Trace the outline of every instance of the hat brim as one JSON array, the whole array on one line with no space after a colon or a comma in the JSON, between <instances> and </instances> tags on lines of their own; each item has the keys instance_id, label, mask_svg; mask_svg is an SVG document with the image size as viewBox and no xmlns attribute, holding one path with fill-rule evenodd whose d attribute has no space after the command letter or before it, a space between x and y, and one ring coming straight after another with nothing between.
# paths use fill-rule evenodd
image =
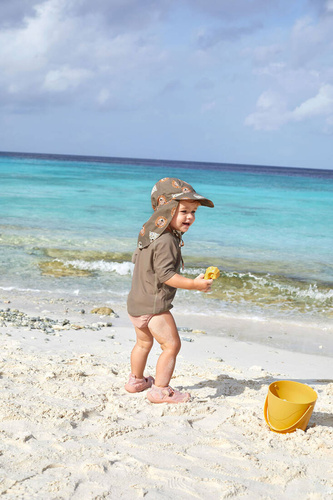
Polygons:
<instances>
[{"instance_id":1,"label":"hat brim","mask_svg":"<svg viewBox=\"0 0 333 500\"><path fill-rule=\"evenodd\" d=\"M178 193L174 195L173 194L173 199L178 200L185 200L196 201L200 203L201 205L213 208L214 207L214 203L210 200L206 198L195 192L187 192L183 193Z\"/></svg>"}]
</instances>

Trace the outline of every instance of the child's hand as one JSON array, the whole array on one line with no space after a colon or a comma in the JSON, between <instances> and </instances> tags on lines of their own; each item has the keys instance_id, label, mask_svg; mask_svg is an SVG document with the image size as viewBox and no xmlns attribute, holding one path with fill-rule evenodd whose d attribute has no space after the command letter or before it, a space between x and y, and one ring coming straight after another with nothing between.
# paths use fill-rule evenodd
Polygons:
<instances>
[{"instance_id":1,"label":"child's hand","mask_svg":"<svg viewBox=\"0 0 333 500\"><path fill-rule=\"evenodd\" d=\"M204 279L204 276L206 276L202 273L194 279L195 286L195 290L196 289L205 293L209 292L211 290L211 286L213 282L213 280L211 279Z\"/></svg>"}]
</instances>

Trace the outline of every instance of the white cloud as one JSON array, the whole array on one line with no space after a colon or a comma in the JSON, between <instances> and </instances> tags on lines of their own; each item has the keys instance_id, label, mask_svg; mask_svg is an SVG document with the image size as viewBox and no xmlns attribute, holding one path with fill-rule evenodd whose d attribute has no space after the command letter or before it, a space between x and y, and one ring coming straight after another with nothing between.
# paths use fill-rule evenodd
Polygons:
<instances>
[{"instance_id":1,"label":"white cloud","mask_svg":"<svg viewBox=\"0 0 333 500\"><path fill-rule=\"evenodd\" d=\"M302 122L317 119L315 127L322 130L326 120L333 112L333 74L331 60L331 56L333 48L333 15L321 15L315 16L307 15L298 18L281 39L279 43L263 45L244 51L251 56L253 67L253 73L268 90L261 92L254 111L245 120L245 124L257 130L277 130L288 123ZM326 11L333 7L333 0L326 3Z\"/></svg>"},{"instance_id":2,"label":"white cloud","mask_svg":"<svg viewBox=\"0 0 333 500\"><path fill-rule=\"evenodd\" d=\"M73 99L73 89L80 89L80 100L91 103L95 101L100 88L109 88L109 81L113 81L113 101L118 98L120 103L126 90L126 82L138 82L155 70L162 68L166 58L165 51L160 49L154 38L146 33L143 37L140 31L134 30L119 32L120 28L107 30L99 21L101 16L108 8L125 22L124 3L117 1L108 2L101 0L92 7L91 2L68 2L68 0L48 0L35 6L35 16L25 17L25 22L0 32L0 99L7 108L27 105L30 109L34 104L53 105L57 102L66 103L66 92L69 99ZM133 2L133 9L138 11L141 2ZM84 15L80 15L79 6L85 7ZM127 106L128 93L123 99ZM147 6L153 0L145 0ZM132 24L136 17L130 16ZM114 25L118 24L111 16Z\"/></svg>"},{"instance_id":3,"label":"white cloud","mask_svg":"<svg viewBox=\"0 0 333 500\"><path fill-rule=\"evenodd\" d=\"M257 110L245 119L245 125L253 127L256 130L277 130L288 121L289 114L286 108L286 104L284 101L282 96L275 92L271 91L265 91L260 96L256 104Z\"/></svg>"},{"instance_id":4,"label":"white cloud","mask_svg":"<svg viewBox=\"0 0 333 500\"><path fill-rule=\"evenodd\" d=\"M67 90L76 88L85 81L93 76L93 73L84 69L76 68L71 68L65 65L64 67L54 70L48 72L45 77L44 84L44 88L48 91L53 92L62 92Z\"/></svg>"},{"instance_id":5,"label":"white cloud","mask_svg":"<svg viewBox=\"0 0 333 500\"><path fill-rule=\"evenodd\" d=\"M275 130L280 128L287 123L304 121L312 118L319 117L327 118L326 124L331 126L333 118L333 85L327 84L321 87L316 95L306 100L292 110L288 110L285 103L279 95L269 91L263 93L259 98L256 105L257 110L246 118L245 124L252 127L256 130Z\"/></svg>"},{"instance_id":6,"label":"white cloud","mask_svg":"<svg viewBox=\"0 0 333 500\"><path fill-rule=\"evenodd\" d=\"M269 110L273 109L278 108L280 104L280 100L278 95L273 93L274 92L266 91L260 96L257 102L257 107L261 109L262 110Z\"/></svg>"},{"instance_id":7,"label":"white cloud","mask_svg":"<svg viewBox=\"0 0 333 500\"><path fill-rule=\"evenodd\" d=\"M324 116L333 115L333 85L327 84L321 87L318 92L314 97L310 98L304 102L293 111L292 116L294 119L298 121L318 116Z\"/></svg>"},{"instance_id":8,"label":"white cloud","mask_svg":"<svg viewBox=\"0 0 333 500\"><path fill-rule=\"evenodd\" d=\"M330 56L333 46L332 31L333 33L333 17L330 15L321 17L317 20L316 20L309 16L302 17L296 21L291 34L289 47L291 64L296 67L301 66L309 67L324 63L323 62L325 55Z\"/></svg>"}]
</instances>

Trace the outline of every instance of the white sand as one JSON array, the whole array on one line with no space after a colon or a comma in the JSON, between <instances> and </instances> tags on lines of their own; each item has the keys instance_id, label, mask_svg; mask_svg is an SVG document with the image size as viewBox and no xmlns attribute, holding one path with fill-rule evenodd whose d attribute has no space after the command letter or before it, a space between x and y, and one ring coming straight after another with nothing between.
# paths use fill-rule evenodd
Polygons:
<instances>
[{"instance_id":1,"label":"white sand","mask_svg":"<svg viewBox=\"0 0 333 500\"><path fill-rule=\"evenodd\" d=\"M333 499L333 426L332 405L333 387L332 358L284 351L270 347L197 333L180 333L184 339L172 384L178 388L183 387L192 394L192 402L181 405L151 405L143 393L130 395L123 388L129 374L129 357L133 342L133 331L125 313L116 309L121 317L111 320L114 325L95 332L88 330L61 330L55 335L8 326L1 329L0 382L1 399L0 414L0 493L7 499L160 499L295 499ZM318 400L306 432L299 430L291 434L277 434L270 431L263 418L263 407L269 383L278 379L290 379L309 384L318 392ZM11 304L4 304L4 292L0 308L16 308L23 311L59 319L70 318L71 323L87 325L102 320L90 314L81 315L76 311L82 306L72 303L11 297ZM154 375L154 367L159 351L157 346L150 355L147 373ZM186 318L177 318L178 324L185 326Z\"/></svg>"}]
</instances>

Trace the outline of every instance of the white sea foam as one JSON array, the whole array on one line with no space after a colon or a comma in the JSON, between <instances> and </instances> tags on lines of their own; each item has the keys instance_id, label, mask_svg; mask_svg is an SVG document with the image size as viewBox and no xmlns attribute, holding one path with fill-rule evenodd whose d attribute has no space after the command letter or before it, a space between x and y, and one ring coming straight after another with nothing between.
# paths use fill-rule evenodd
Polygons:
<instances>
[{"instance_id":1,"label":"white sea foam","mask_svg":"<svg viewBox=\"0 0 333 500\"><path fill-rule=\"evenodd\" d=\"M18 287L13 286L7 287L0 286L0 289L4 291L13 291L24 292L39 293L42 291L39 289L26 288ZM50 291L46 291L49 293L52 293L51 289Z\"/></svg>"},{"instance_id":2,"label":"white sea foam","mask_svg":"<svg viewBox=\"0 0 333 500\"><path fill-rule=\"evenodd\" d=\"M196 276L202 273L205 273L206 268L201 268L189 267L185 267L184 272L181 268L181 273L186 273L191 275L195 275Z\"/></svg>"},{"instance_id":3,"label":"white sea foam","mask_svg":"<svg viewBox=\"0 0 333 500\"><path fill-rule=\"evenodd\" d=\"M67 266L72 266L77 269L82 270L94 271L111 272L115 272L120 275L132 274L134 268L134 264L130 262L110 262L102 260L98 261L91 262L82 260L69 260L67 261L61 261Z\"/></svg>"},{"instance_id":4,"label":"white sea foam","mask_svg":"<svg viewBox=\"0 0 333 500\"><path fill-rule=\"evenodd\" d=\"M333 298L333 289L323 292L319 291L316 285L312 285L310 284L308 289L304 290L299 290L295 289L295 291L299 297L307 297L315 299L324 301Z\"/></svg>"}]
</instances>

